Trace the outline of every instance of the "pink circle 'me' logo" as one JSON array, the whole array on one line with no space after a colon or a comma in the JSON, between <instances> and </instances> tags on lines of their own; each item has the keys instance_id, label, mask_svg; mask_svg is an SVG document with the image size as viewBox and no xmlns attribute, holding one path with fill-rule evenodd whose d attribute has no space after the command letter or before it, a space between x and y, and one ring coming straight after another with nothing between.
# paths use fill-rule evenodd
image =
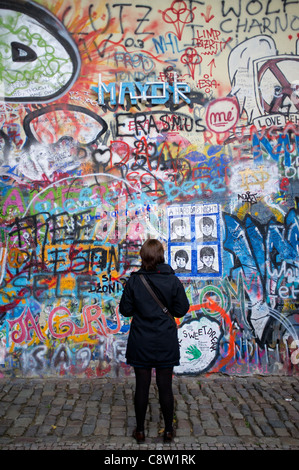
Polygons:
<instances>
[{"instance_id":1,"label":"pink circle 'me' logo","mask_svg":"<svg viewBox=\"0 0 299 470\"><path fill-rule=\"evenodd\" d=\"M210 130L217 133L221 133L227 131L233 127L236 123L238 119L239 114L239 110L238 103L235 98L221 98L214 101L208 105L206 117L206 124L209 129Z\"/></svg>"}]
</instances>

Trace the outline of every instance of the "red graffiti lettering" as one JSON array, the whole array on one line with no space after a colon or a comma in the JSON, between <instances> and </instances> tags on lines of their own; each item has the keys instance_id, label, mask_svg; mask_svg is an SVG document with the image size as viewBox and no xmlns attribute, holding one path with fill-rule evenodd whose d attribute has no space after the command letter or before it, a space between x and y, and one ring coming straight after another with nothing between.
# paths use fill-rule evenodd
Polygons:
<instances>
[{"instance_id":1,"label":"red graffiti lettering","mask_svg":"<svg viewBox=\"0 0 299 470\"><path fill-rule=\"evenodd\" d=\"M32 340L30 332L33 330L40 341L45 342L45 337L44 337L39 324L34 318L29 308L25 307L21 315L17 318L13 320L7 320L11 329L14 327L18 328L12 331L12 340L16 343L21 343L24 341L28 342Z\"/></svg>"}]
</instances>

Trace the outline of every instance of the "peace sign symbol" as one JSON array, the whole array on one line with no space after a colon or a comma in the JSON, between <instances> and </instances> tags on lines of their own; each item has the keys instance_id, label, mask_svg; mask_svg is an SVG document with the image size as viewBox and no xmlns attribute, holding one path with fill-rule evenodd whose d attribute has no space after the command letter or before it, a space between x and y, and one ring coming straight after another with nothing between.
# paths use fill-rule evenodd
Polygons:
<instances>
[{"instance_id":1,"label":"peace sign symbol","mask_svg":"<svg viewBox=\"0 0 299 470\"><path fill-rule=\"evenodd\" d=\"M294 62L299 63L299 59L295 57L278 57L276 58L267 60L261 67L258 72L259 93L260 99L265 111L268 113L276 113L281 112L285 98L288 97L299 112L299 98L296 99L292 85L286 76L285 72L294 68ZM268 71L272 72L273 76L273 95L271 101L266 99L263 95L260 85L264 75ZM286 62L282 68L283 62Z\"/></svg>"}]
</instances>

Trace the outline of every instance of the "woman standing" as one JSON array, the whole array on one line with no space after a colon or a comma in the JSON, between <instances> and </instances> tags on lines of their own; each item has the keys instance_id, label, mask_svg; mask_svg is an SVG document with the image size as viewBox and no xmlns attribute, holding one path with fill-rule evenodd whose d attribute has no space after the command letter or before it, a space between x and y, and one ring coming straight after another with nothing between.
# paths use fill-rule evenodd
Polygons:
<instances>
[{"instance_id":1,"label":"woman standing","mask_svg":"<svg viewBox=\"0 0 299 470\"><path fill-rule=\"evenodd\" d=\"M165 263L163 246L157 239L149 239L143 244L140 253L142 264L139 270L131 275L125 287L120 303L120 313L126 317L133 317L130 329L126 353L127 363L134 367L136 381L136 385L134 402L136 418L136 427L133 436L139 443L145 441L144 424L148 402L152 368L156 368L156 379L159 395L160 404L165 424L164 441L169 443L174 436L173 425L174 401L172 389L172 381L173 367L179 364L180 353L175 321L165 313L147 289L140 276L143 275L160 301L171 312L174 317L183 317L189 309L189 303L183 285L175 275L173 269Z\"/></svg>"}]
</instances>

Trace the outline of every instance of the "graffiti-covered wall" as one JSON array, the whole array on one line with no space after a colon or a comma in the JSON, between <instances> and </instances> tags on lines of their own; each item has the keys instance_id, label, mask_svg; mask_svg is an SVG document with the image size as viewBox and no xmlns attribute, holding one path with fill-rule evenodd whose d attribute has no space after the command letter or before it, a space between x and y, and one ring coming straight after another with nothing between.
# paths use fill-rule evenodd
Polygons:
<instances>
[{"instance_id":1,"label":"graffiti-covered wall","mask_svg":"<svg viewBox=\"0 0 299 470\"><path fill-rule=\"evenodd\" d=\"M127 277L139 267L139 249L148 236L163 241L166 257L185 287L191 306L187 315L177 323L182 358L176 374L226 373L231 374L297 374L299 359L299 243L299 126L299 1L277 0L119 0L74 0L0 0L0 169L1 189L0 212L0 375L40 376L66 375L94 377L132 374L124 358L130 322L119 313L118 305Z\"/></svg>"}]
</instances>

